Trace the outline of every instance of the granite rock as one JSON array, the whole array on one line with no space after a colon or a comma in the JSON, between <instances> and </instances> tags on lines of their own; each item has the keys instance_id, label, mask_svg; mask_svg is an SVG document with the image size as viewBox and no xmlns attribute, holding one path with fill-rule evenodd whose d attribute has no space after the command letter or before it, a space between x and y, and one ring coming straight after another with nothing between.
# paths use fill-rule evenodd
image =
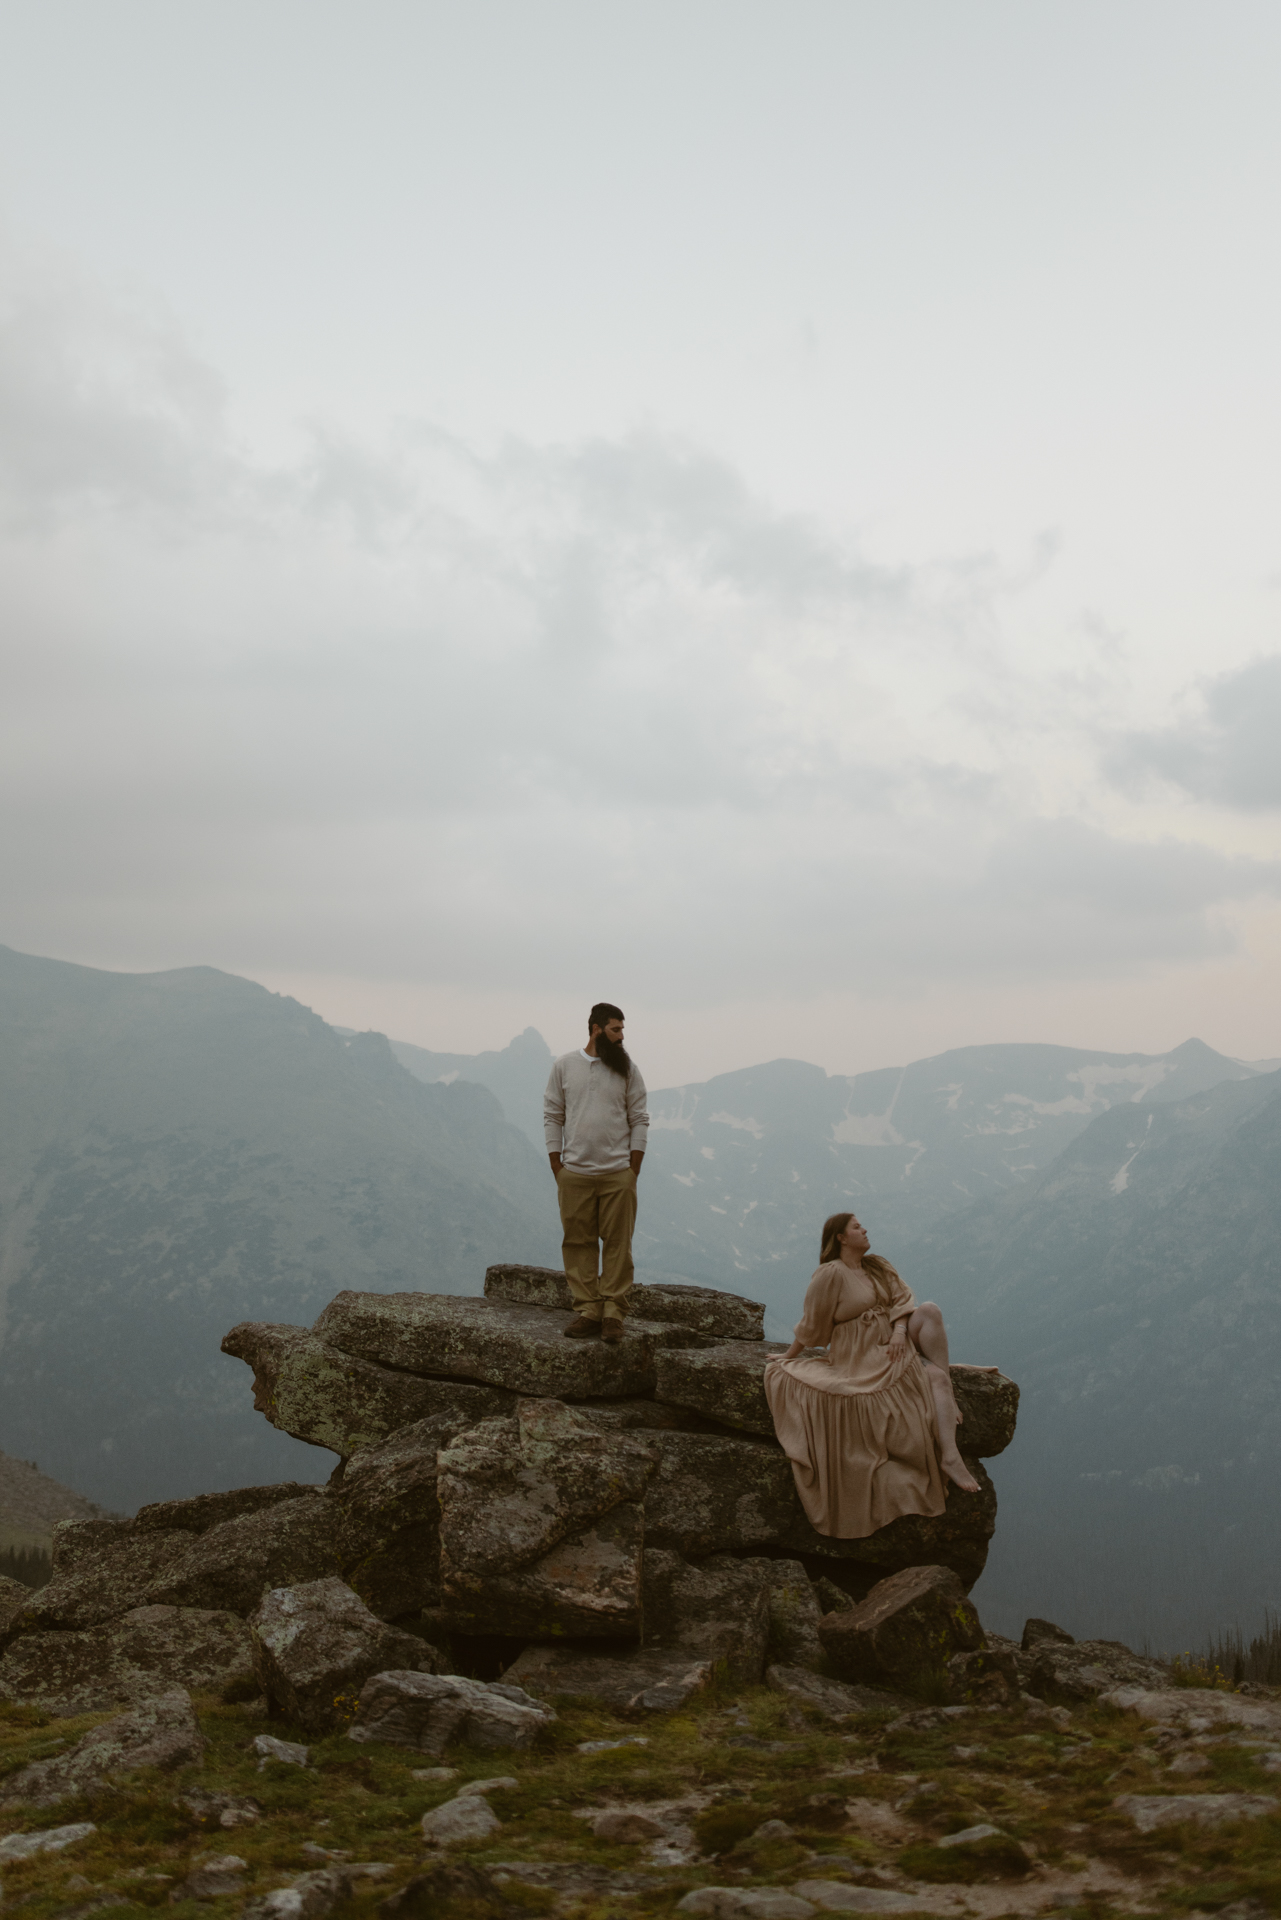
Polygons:
<instances>
[{"instance_id":1,"label":"granite rock","mask_svg":"<svg viewBox=\"0 0 1281 1920\"><path fill-rule=\"evenodd\" d=\"M759 1340L763 1334L764 1305L717 1289L685 1283L635 1284L627 1306L630 1318L682 1326L716 1340ZM568 1279L563 1270L509 1264L492 1266L485 1272L484 1297L510 1304L534 1305L573 1312L574 1302Z\"/></svg>"},{"instance_id":2,"label":"granite rock","mask_svg":"<svg viewBox=\"0 0 1281 1920\"><path fill-rule=\"evenodd\" d=\"M245 1322L232 1329L221 1343L223 1352L243 1360L254 1369L254 1406L278 1429L311 1444L327 1448L345 1458L378 1445L396 1430L425 1419L443 1416L462 1424L508 1409L512 1397L501 1389L453 1381L435 1381L385 1367L342 1351L303 1327Z\"/></svg>"},{"instance_id":3,"label":"granite rock","mask_svg":"<svg viewBox=\"0 0 1281 1920\"><path fill-rule=\"evenodd\" d=\"M765 1682L770 1689L782 1694L801 1707L808 1708L826 1718L836 1721L871 1712L899 1712L912 1709L916 1703L906 1696L870 1686L854 1685L817 1674L806 1668L777 1664L767 1667Z\"/></svg>"},{"instance_id":4,"label":"granite rock","mask_svg":"<svg viewBox=\"0 0 1281 1920\"><path fill-rule=\"evenodd\" d=\"M393 1669L440 1673L448 1664L441 1652L424 1640L389 1626L375 1616L344 1581L332 1576L269 1592L248 1622L253 1641L255 1673L263 1692L294 1723L313 1736L330 1732L350 1719L363 1684L373 1673Z\"/></svg>"},{"instance_id":5,"label":"granite rock","mask_svg":"<svg viewBox=\"0 0 1281 1920\"><path fill-rule=\"evenodd\" d=\"M352 1456L331 1496L336 1512L338 1557L343 1577L377 1615L390 1619L440 1604L440 1510L437 1489L437 1455L466 1424L455 1417L435 1416L403 1428L379 1445Z\"/></svg>"},{"instance_id":6,"label":"granite rock","mask_svg":"<svg viewBox=\"0 0 1281 1920\"><path fill-rule=\"evenodd\" d=\"M1074 1702L1092 1700L1123 1685L1158 1688L1168 1684L1168 1670L1158 1663L1137 1655L1120 1643L1109 1641L1085 1641L1066 1644L1048 1639L1035 1643L1029 1690L1041 1698Z\"/></svg>"},{"instance_id":7,"label":"granite rock","mask_svg":"<svg viewBox=\"0 0 1281 1920\"><path fill-rule=\"evenodd\" d=\"M122 1523L135 1532L181 1530L201 1535L228 1521L261 1512L285 1502L315 1495L315 1486L296 1482L244 1488L204 1494L187 1499L155 1503L142 1507L131 1521Z\"/></svg>"},{"instance_id":8,"label":"granite rock","mask_svg":"<svg viewBox=\"0 0 1281 1920\"><path fill-rule=\"evenodd\" d=\"M0 1638L4 1634L10 1623L18 1617L30 1603L32 1598L32 1589L23 1583L4 1575L0 1575Z\"/></svg>"},{"instance_id":9,"label":"granite rock","mask_svg":"<svg viewBox=\"0 0 1281 1920\"><path fill-rule=\"evenodd\" d=\"M149 1605L133 1610L114 1621L82 1631L35 1633L15 1641L0 1661L0 1699L32 1705L54 1716L76 1716L122 1706L176 1687L219 1692L253 1679L253 1647L246 1622L228 1611Z\"/></svg>"},{"instance_id":10,"label":"granite rock","mask_svg":"<svg viewBox=\"0 0 1281 1920\"><path fill-rule=\"evenodd\" d=\"M806 1668L815 1672L826 1671L827 1661L817 1631L822 1609L804 1566L798 1561L771 1558L768 1562L768 1618L767 1655L770 1660L791 1668Z\"/></svg>"},{"instance_id":11,"label":"granite rock","mask_svg":"<svg viewBox=\"0 0 1281 1920\"><path fill-rule=\"evenodd\" d=\"M678 1555L652 1549L645 1553L644 1594L647 1645L677 1650L712 1665L730 1679L756 1685L763 1673L770 1630L770 1596L776 1562L763 1558L740 1559L730 1555L712 1555L693 1566Z\"/></svg>"},{"instance_id":12,"label":"granite rock","mask_svg":"<svg viewBox=\"0 0 1281 1920\"><path fill-rule=\"evenodd\" d=\"M524 1394L570 1400L648 1395L655 1388L655 1355L664 1347L697 1343L703 1337L686 1328L628 1321L619 1345L562 1338L572 1316L569 1312L452 1295L339 1293L315 1322L315 1334L349 1354L406 1372L479 1382Z\"/></svg>"},{"instance_id":13,"label":"granite rock","mask_svg":"<svg viewBox=\"0 0 1281 1920\"><path fill-rule=\"evenodd\" d=\"M414 1748L438 1757L453 1741L487 1749L525 1748L557 1717L551 1709L514 1682L484 1683L456 1675L428 1675L420 1672L391 1670L371 1676L362 1689L354 1723L347 1734L355 1742L379 1741Z\"/></svg>"},{"instance_id":14,"label":"granite rock","mask_svg":"<svg viewBox=\"0 0 1281 1920\"><path fill-rule=\"evenodd\" d=\"M32 1764L0 1784L0 1804L51 1806L70 1795L97 1790L109 1779L150 1766L166 1771L202 1761L206 1743L199 1731L188 1693L182 1689L170 1689L99 1725L64 1753Z\"/></svg>"},{"instance_id":15,"label":"granite rock","mask_svg":"<svg viewBox=\"0 0 1281 1920\"><path fill-rule=\"evenodd\" d=\"M958 1705L1008 1707L1017 1706L1022 1690L1017 1661L1007 1651L989 1646L984 1648L956 1653L947 1660L946 1673L949 1700Z\"/></svg>"},{"instance_id":16,"label":"granite rock","mask_svg":"<svg viewBox=\"0 0 1281 1920\"><path fill-rule=\"evenodd\" d=\"M190 1607L222 1607L245 1616L254 1610L267 1589L312 1580L338 1571L334 1504L322 1493L314 1492L224 1521L188 1543L186 1553L151 1584L150 1596L156 1603Z\"/></svg>"},{"instance_id":17,"label":"granite rock","mask_svg":"<svg viewBox=\"0 0 1281 1920\"><path fill-rule=\"evenodd\" d=\"M681 1650L650 1646L614 1654L602 1652L598 1645L563 1643L529 1646L505 1672L503 1679L541 1698L581 1698L596 1701L622 1712L660 1712L673 1710L710 1687L714 1678L713 1661Z\"/></svg>"},{"instance_id":18,"label":"granite rock","mask_svg":"<svg viewBox=\"0 0 1281 1920\"><path fill-rule=\"evenodd\" d=\"M1113 1803L1118 1810L1129 1815L1140 1832L1145 1833L1186 1822L1210 1828L1249 1819L1273 1817L1281 1810L1281 1805L1275 1797L1230 1792L1218 1794L1185 1794L1162 1796L1126 1795L1118 1797Z\"/></svg>"},{"instance_id":19,"label":"granite rock","mask_svg":"<svg viewBox=\"0 0 1281 1920\"><path fill-rule=\"evenodd\" d=\"M875 1684L887 1680L909 1681L926 1673L942 1672L953 1655L983 1648L984 1634L977 1614L956 1574L942 1565L907 1568L879 1583L864 1601L848 1612L825 1615L819 1624L819 1637L833 1666L843 1678Z\"/></svg>"},{"instance_id":20,"label":"granite rock","mask_svg":"<svg viewBox=\"0 0 1281 1920\"><path fill-rule=\"evenodd\" d=\"M640 1630L643 1521L638 1501L655 1461L652 1448L624 1433L605 1433L560 1401L523 1399L514 1418L490 1420L464 1432L438 1456L442 1602L451 1625L468 1630L575 1636L631 1637Z\"/></svg>"},{"instance_id":21,"label":"granite rock","mask_svg":"<svg viewBox=\"0 0 1281 1920\"><path fill-rule=\"evenodd\" d=\"M154 1590L191 1549L194 1539L189 1531L176 1529L163 1531L135 1530L130 1522L65 1522L54 1528L52 1577L46 1585L29 1596L28 1604L10 1623L5 1635L10 1641L18 1635L78 1631L102 1625L154 1600Z\"/></svg>"}]
</instances>

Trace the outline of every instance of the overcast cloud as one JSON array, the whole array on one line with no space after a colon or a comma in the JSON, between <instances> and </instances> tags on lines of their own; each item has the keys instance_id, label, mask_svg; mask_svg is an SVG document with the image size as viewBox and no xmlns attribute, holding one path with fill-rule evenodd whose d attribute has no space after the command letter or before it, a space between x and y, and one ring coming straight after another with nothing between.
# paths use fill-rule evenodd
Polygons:
<instances>
[{"instance_id":1,"label":"overcast cloud","mask_svg":"<svg viewBox=\"0 0 1281 1920\"><path fill-rule=\"evenodd\" d=\"M1280 804L1281 655L1258 658L1262 616L1231 604L1233 664L1206 677L1221 637L1162 628L1163 586L1145 610L1134 576L1090 568L1070 525L993 500L988 535L970 497L952 527L883 518L842 506L840 490L794 488L695 409L567 406L561 431L452 406L339 404L323 384L283 431L265 430L239 355L167 296L164 268L113 276L30 219L5 242L0 310L0 605L7 693L0 722L2 940L28 950L130 968L210 962L305 990L331 1018L377 1018L379 981L531 1012L624 978L660 1022L733 1000L761 1009L826 996L856 1026L866 1003L952 995L954 1043L1012 1034L975 1030L974 991L1040 991L1051 1039L1056 994L1072 983L1123 984L1230 960L1281 893L1281 852L1260 814ZM803 1047L765 1019L720 1066ZM438 1034L426 1014L410 1040L493 1045L491 1032ZM346 984L329 1005L310 988L326 975ZM1255 1053L1281 1050L1281 1034L1259 1033Z\"/></svg>"}]
</instances>

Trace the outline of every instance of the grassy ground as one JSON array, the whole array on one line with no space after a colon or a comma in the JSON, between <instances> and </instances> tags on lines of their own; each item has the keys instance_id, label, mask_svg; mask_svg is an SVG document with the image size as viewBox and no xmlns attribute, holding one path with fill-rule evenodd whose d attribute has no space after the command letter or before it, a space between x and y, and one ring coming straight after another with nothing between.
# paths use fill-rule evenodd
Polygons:
<instances>
[{"instance_id":1,"label":"grassy ground","mask_svg":"<svg viewBox=\"0 0 1281 1920\"><path fill-rule=\"evenodd\" d=\"M425 1853L419 1819L469 1780L510 1774L520 1783L489 1796L503 1827L485 1847L449 1850L454 1861L575 1862L654 1876L636 1892L559 1896L561 1909L584 1915L665 1914L694 1885L790 1886L800 1879L833 1878L920 1891L923 1912L934 1898L954 1913L960 1898L983 1916L1041 1911L1093 1920L1115 1909L1176 1916L1251 1899L1281 1913L1281 1816L1206 1833L1191 1825L1140 1836L1112 1803L1128 1792L1272 1791L1276 1783L1246 1749L1205 1747L1211 1770L1190 1778L1170 1774L1148 1727L1109 1709L1077 1710L1066 1727L1020 1712L975 1712L935 1728L895 1730L873 1715L834 1731L765 1689L734 1690L662 1719L625 1720L596 1707L566 1707L538 1746L521 1754L454 1748L443 1759L458 1771L450 1782L415 1780L414 1770L438 1764L430 1754L336 1737L312 1743L310 1771L272 1763L261 1773L248 1746L258 1731L302 1740L296 1729L206 1697L195 1702L210 1748L204 1765L175 1776L150 1775L46 1810L0 1810L0 1835L90 1820L99 1830L69 1850L1 1868L5 1913L20 1906L29 1918L87 1913L108 1895L128 1899L113 1915L160 1908L177 1920L236 1912L245 1900L325 1862L302 1851L306 1842L393 1867L386 1879L360 1887L345 1910L356 1920L440 1855ZM654 1868L645 1845L606 1845L574 1809L661 1804L683 1799L701 1857L695 1864ZM51 1722L29 1708L0 1707L0 1775L59 1749L106 1716ZM248 1863L243 1892L205 1904L169 1897L202 1854L237 1854ZM193 1788L253 1796L264 1809L258 1824L229 1831L200 1829L179 1798ZM994 1823L1031 1855L1031 1869L1006 1842L975 1858L935 1845L943 1835L980 1822ZM551 1910L558 1896L508 1881L501 1892L508 1912ZM649 1743L584 1755L577 1744L638 1733ZM451 1904L459 1920L503 1910L459 1895ZM769 1819L785 1821L793 1834L753 1843L751 1836ZM451 1900L434 1898L418 1910L450 1920Z\"/></svg>"}]
</instances>

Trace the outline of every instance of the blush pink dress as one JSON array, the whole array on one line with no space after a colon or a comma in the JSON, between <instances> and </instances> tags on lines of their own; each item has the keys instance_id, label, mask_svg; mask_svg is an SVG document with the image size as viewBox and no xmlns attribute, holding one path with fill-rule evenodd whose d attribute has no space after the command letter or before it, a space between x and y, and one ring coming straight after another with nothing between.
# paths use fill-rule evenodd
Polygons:
<instances>
[{"instance_id":1,"label":"blush pink dress","mask_svg":"<svg viewBox=\"0 0 1281 1920\"><path fill-rule=\"evenodd\" d=\"M910 1341L899 1358L887 1352L893 1322L910 1315L916 1304L912 1293L897 1277L889 1304L880 1303L870 1278L837 1260L821 1265L810 1282L795 1339L828 1351L787 1360L775 1355L766 1365L764 1384L778 1438L791 1462L799 1498L816 1532L833 1538L862 1539L903 1514L937 1516L946 1509L945 1484L940 1468L933 1401L923 1363Z\"/></svg>"}]
</instances>

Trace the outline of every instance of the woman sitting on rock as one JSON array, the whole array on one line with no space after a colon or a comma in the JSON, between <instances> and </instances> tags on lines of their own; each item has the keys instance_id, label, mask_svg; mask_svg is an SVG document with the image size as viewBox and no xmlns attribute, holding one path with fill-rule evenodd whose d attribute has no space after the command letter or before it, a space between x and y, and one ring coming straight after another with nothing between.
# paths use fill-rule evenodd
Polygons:
<instances>
[{"instance_id":1,"label":"woman sitting on rock","mask_svg":"<svg viewBox=\"0 0 1281 1920\"><path fill-rule=\"evenodd\" d=\"M799 1497L815 1530L831 1538L864 1538L903 1514L938 1516L946 1509L944 1474L966 1493L979 1489L956 1447L956 1430L961 1418L951 1388L947 1337L940 1309L930 1302L919 1306L891 1263L869 1252L869 1236L853 1213L837 1213L823 1224L820 1264L810 1282L791 1348L767 1362L764 1383L779 1441L791 1460ZM821 1357L805 1350L826 1347Z\"/></svg>"}]
</instances>

